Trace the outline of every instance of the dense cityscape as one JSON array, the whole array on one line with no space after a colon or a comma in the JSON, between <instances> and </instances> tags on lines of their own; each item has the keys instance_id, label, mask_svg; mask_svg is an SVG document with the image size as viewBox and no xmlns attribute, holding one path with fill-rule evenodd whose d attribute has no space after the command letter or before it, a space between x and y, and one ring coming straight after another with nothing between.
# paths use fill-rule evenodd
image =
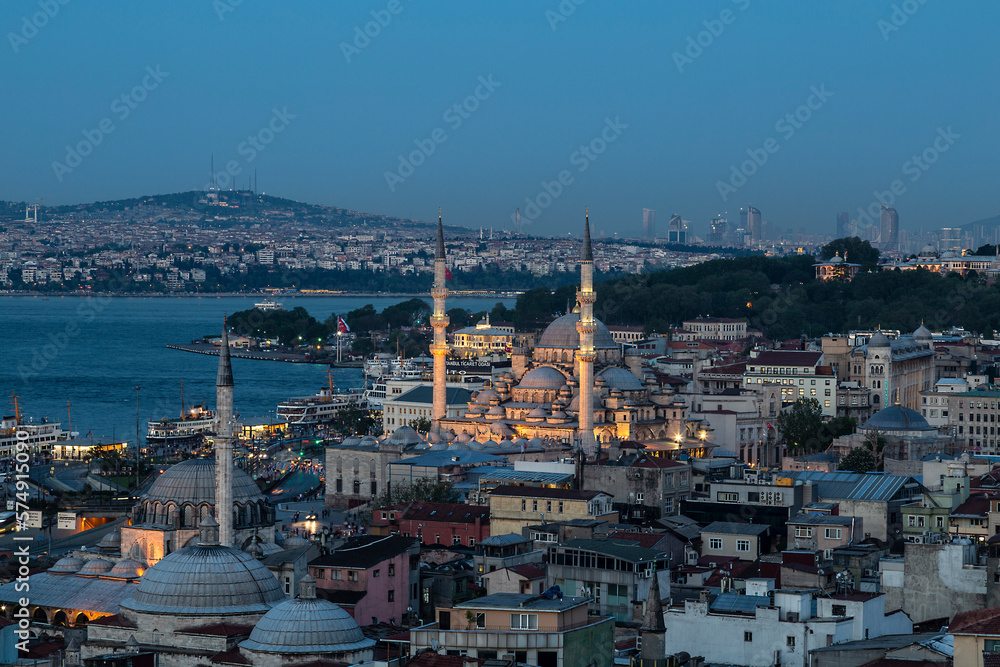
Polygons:
<instances>
[{"instance_id":1,"label":"dense cityscape","mask_svg":"<svg viewBox=\"0 0 1000 667\"><path fill-rule=\"evenodd\" d=\"M0 212L0 402L0 667L1000 667L1000 219L995 180L998 6L991 2L730 0L701 3L535 1L304 3L181 0L116 7L62 0L8 0L1 12L6 122Z\"/></svg>"}]
</instances>

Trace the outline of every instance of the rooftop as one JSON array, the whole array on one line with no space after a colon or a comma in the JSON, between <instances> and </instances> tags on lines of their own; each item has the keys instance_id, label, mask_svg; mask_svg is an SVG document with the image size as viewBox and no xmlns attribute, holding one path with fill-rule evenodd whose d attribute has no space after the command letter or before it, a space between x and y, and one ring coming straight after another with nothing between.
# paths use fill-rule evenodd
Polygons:
<instances>
[{"instance_id":1,"label":"rooftop","mask_svg":"<svg viewBox=\"0 0 1000 667\"><path fill-rule=\"evenodd\" d=\"M327 555L318 557L308 564L312 566L366 569L408 551L417 539L399 536L381 536L365 535L350 539L335 551Z\"/></svg>"},{"instance_id":2,"label":"rooftop","mask_svg":"<svg viewBox=\"0 0 1000 667\"><path fill-rule=\"evenodd\" d=\"M741 535L761 535L769 530L769 526L761 524L747 524L732 522L714 522L703 528L702 533Z\"/></svg>"},{"instance_id":3,"label":"rooftop","mask_svg":"<svg viewBox=\"0 0 1000 667\"><path fill-rule=\"evenodd\" d=\"M504 496L538 498L546 498L568 500L590 500L601 494L610 495L603 492L597 491L517 486L500 486L490 492L490 496Z\"/></svg>"},{"instance_id":4,"label":"rooftop","mask_svg":"<svg viewBox=\"0 0 1000 667\"><path fill-rule=\"evenodd\" d=\"M565 596L561 599L552 599L542 596L526 594L504 593L496 593L490 595L466 601L456 605L455 609L492 609L505 610L528 609L535 611L565 611L581 605L589 604L589 598Z\"/></svg>"}]
</instances>

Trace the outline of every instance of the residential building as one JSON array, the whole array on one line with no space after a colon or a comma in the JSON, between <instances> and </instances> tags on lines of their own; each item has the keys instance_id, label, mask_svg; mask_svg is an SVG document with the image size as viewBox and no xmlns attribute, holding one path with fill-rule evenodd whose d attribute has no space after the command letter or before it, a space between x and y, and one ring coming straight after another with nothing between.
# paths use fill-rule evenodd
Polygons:
<instances>
[{"instance_id":1,"label":"residential building","mask_svg":"<svg viewBox=\"0 0 1000 667\"><path fill-rule=\"evenodd\" d=\"M578 597L496 593L464 602L449 608L438 609L435 622L410 629L410 656L431 647L451 655L465 655L471 658L488 659L512 654L516 661L544 667L573 667L579 665L593 665L597 667L612 667L614 647L614 620L610 617L593 617L588 614L588 598Z\"/></svg>"},{"instance_id":2,"label":"residential building","mask_svg":"<svg viewBox=\"0 0 1000 667\"><path fill-rule=\"evenodd\" d=\"M475 554L473 560L475 572L480 579L485 575L492 572L528 563L541 563L544 557L545 550L536 546L533 539L529 539L518 534L510 533L506 534L495 534L480 541L475 547Z\"/></svg>"},{"instance_id":3,"label":"residential building","mask_svg":"<svg viewBox=\"0 0 1000 667\"><path fill-rule=\"evenodd\" d=\"M823 365L823 353L810 351L766 351L755 354L751 351L751 357L748 361L744 381L746 387L768 383L780 384L783 403L792 403L799 399L806 398L815 399L820 406L824 417L835 417L837 408L835 393L837 385L837 379L831 367Z\"/></svg>"},{"instance_id":4,"label":"residential building","mask_svg":"<svg viewBox=\"0 0 1000 667\"><path fill-rule=\"evenodd\" d=\"M791 518L788 522L788 547L796 549L805 549L822 554L823 560L831 560L834 549L848 545L864 535L863 528L863 520L850 516L845 516L814 514L803 514Z\"/></svg>"},{"instance_id":5,"label":"residential building","mask_svg":"<svg viewBox=\"0 0 1000 667\"><path fill-rule=\"evenodd\" d=\"M1000 451L1000 418L1000 387L993 385L983 385L973 390L947 395L948 426L952 428L957 441L965 446L966 451L975 454L997 455Z\"/></svg>"},{"instance_id":6,"label":"residential building","mask_svg":"<svg viewBox=\"0 0 1000 667\"><path fill-rule=\"evenodd\" d=\"M413 501L374 509L372 533L381 525L390 533L398 533L405 537L417 536L424 545L439 544L457 546L461 545L472 547L490 535L490 523L489 508L482 506L459 503L442 503L418 501Z\"/></svg>"},{"instance_id":7,"label":"residential building","mask_svg":"<svg viewBox=\"0 0 1000 667\"><path fill-rule=\"evenodd\" d=\"M751 561L757 560L762 554L769 553L773 534L771 527L765 524L753 524L716 521L705 527L701 532L702 545L701 556L706 557L728 557Z\"/></svg>"},{"instance_id":8,"label":"residential building","mask_svg":"<svg viewBox=\"0 0 1000 667\"><path fill-rule=\"evenodd\" d=\"M691 474L690 465L662 457L652 457L641 451L624 451L617 460L601 460L595 465L582 466L582 488L605 492L611 495L613 507L625 521L656 519L675 514L679 511L681 500L688 497L691 489Z\"/></svg>"},{"instance_id":9,"label":"residential building","mask_svg":"<svg viewBox=\"0 0 1000 667\"><path fill-rule=\"evenodd\" d=\"M489 492L489 502L491 522L491 534L498 535L509 533L521 534L522 528L539 523L577 519L599 519L614 522L618 521L618 513L612 507L613 498L611 494L601 491L560 489L537 487L501 486Z\"/></svg>"},{"instance_id":10,"label":"residential building","mask_svg":"<svg viewBox=\"0 0 1000 667\"><path fill-rule=\"evenodd\" d=\"M919 500L903 505L903 538L909 542L923 542L927 533L947 535L952 531L950 516L969 499L969 479L965 477L945 477L941 488L935 491L925 490Z\"/></svg>"},{"instance_id":11,"label":"residential building","mask_svg":"<svg viewBox=\"0 0 1000 667\"><path fill-rule=\"evenodd\" d=\"M669 572L666 552L642 547L633 541L608 539L573 539L554 545L548 548L546 579L548 586L558 585L564 594L591 597L590 612L603 616L611 615L619 622L636 622L642 619L643 612L641 601L646 600L652 577L661 576L661 589L669 596Z\"/></svg>"},{"instance_id":12,"label":"residential building","mask_svg":"<svg viewBox=\"0 0 1000 667\"><path fill-rule=\"evenodd\" d=\"M882 590L886 595L886 607L902 608L916 624L935 619L951 618L960 613L986 606L987 596L987 568L978 562L977 547L966 540L943 541L935 535L933 543L905 542L903 556L883 558L878 564Z\"/></svg>"},{"instance_id":13,"label":"residential building","mask_svg":"<svg viewBox=\"0 0 1000 667\"><path fill-rule=\"evenodd\" d=\"M499 593L507 593L539 595L545 590L546 572L539 564L525 563L484 573L481 578L488 594Z\"/></svg>"},{"instance_id":14,"label":"residential building","mask_svg":"<svg viewBox=\"0 0 1000 667\"><path fill-rule=\"evenodd\" d=\"M711 340L726 341L741 340L747 338L747 320L743 319L708 317L700 317L689 320L682 321L682 329L695 333L698 340Z\"/></svg>"},{"instance_id":15,"label":"residential building","mask_svg":"<svg viewBox=\"0 0 1000 667\"><path fill-rule=\"evenodd\" d=\"M417 609L419 581L418 559L419 543L414 537L366 535L352 538L328 555L321 556L309 562L309 572L316 581L317 596L339 604L361 624L384 622L402 623L407 616L407 609Z\"/></svg>"},{"instance_id":16,"label":"residential building","mask_svg":"<svg viewBox=\"0 0 1000 667\"><path fill-rule=\"evenodd\" d=\"M987 667L995 663L1000 655L1000 608L988 607L990 608L970 610L956 615L949 626L948 631L954 638L954 667Z\"/></svg>"}]
</instances>

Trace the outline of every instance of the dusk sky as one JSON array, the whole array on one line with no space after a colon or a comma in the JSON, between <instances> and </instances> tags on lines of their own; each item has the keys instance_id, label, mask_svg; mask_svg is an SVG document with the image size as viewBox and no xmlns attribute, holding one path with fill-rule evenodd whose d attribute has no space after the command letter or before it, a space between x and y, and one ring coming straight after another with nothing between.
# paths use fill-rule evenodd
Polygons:
<instances>
[{"instance_id":1,"label":"dusk sky","mask_svg":"<svg viewBox=\"0 0 1000 667\"><path fill-rule=\"evenodd\" d=\"M231 161L240 188L257 169L260 191L303 201L427 220L443 207L448 224L512 228L511 215L519 205L527 234L577 234L587 204L597 233L639 235L642 207L655 208L661 231L672 213L680 213L702 235L710 217L753 203L775 227L831 234L838 210L857 215L898 180L894 202L903 230L936 229L996 215L1000 43L996 39L1000 4L984 1L826 2L730 0L691 3L548 0L533 2L262 2L258 0L179 0L168 3L95 3L76 0L4 0L2 14L3 175L0 199L73 203L204 188L213 152L218 173Z\"/></svg>"}]
</instances>

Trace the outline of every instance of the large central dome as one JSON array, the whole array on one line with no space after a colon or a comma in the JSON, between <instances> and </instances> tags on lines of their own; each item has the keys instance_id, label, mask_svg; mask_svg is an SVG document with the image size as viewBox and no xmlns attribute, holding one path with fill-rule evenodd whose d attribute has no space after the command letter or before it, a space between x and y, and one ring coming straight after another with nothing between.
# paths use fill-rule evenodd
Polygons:
<instances>
[{"instance_id":1,"label":"large central dome","mask_svg":"<svg viewBox=\"0 0 1000 667\"><path fill-rule=\"evenodd\" d=\"M181 549L163 558L145 572L133 597L120 605L124 609L141 613L194 615L263 614L285 598L276 578L267 567L245 552L216 544L201 544Z\"/></svg>"},{"instance_id":2,"label":"large central dome","mask_svg":"<svg viewBox=\"0 0 1000 667\"><path fill-rule=\"evenodd\" d=\"M580 314L576 312L559 317L544 330L535 347L545 348L578 349L580 345L580 337L576 327L580 319ZM594 333L594 349L618 349L619 346L606 326L600 320L595 320L596 329Z\"/></svg>"},{"instance_id":3,"label":"large central dome","mask_svg":"<svg viewBox=\"0 0 1000 667\"><path fill-rule=\"evenodd\" d=\"M206 503L215 504L216 467L215 460L210 458L198 458L175 464L159 477L151 486L145 496L148 501L172 502L181 505L189 502L195 505ZM253 479L242 470L235 466L232 472L233 501L240 504L263 501L264 497Z\"/></svg>"}]
</instances>

